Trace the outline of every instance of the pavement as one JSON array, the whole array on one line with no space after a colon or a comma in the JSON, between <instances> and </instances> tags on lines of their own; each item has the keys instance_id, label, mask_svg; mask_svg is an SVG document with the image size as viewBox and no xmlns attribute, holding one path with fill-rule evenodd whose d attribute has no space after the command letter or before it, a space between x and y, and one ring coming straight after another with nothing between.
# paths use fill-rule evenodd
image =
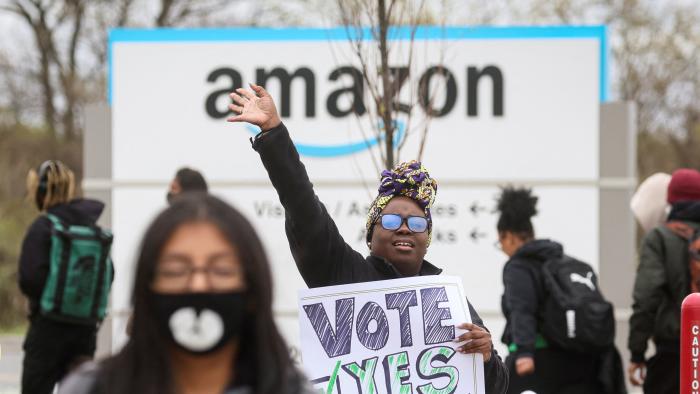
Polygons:
<instances>
[{"instance_id":1,"label":"pavement","mask_svg":"<svg viewBox=\"0 0 700 394\"><path fill-rule=\"evenodd\" d=\"M0 394L20 394L20 384L23 354L22 349L23 335L0 335ZM631 390L628 394L641 394L641 390Z\"/></svg>"},{"instance_id":2,"label":"pavement","mask_svg":"<svg viewBox=\"0 0 700 394\"><path fill-rule=\"evenodd\" d=\"M20 394L20 384L23 354L22 349L23 335L2 335L0 338L0 394Z\"/></svg>"}]
</instances>

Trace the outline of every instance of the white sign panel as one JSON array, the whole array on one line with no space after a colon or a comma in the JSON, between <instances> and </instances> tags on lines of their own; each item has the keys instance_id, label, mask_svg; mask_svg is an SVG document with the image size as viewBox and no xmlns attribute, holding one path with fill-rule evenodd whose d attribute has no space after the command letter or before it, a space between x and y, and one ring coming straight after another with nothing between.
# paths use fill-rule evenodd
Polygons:
<instances>
[{"instance_id":1,"label":"white sign panel","mask_svg":"<svg viewBox=\"0 0 700 394\"><path fill-rule=\"evenodd\" d=\"M170 176L176 167L188 163L204 171L211 180L258 180L265 177L263 167L251 165L255 160L246 138L256 131L245 125L223 125L230 90L254 82L268 86L315 180L351 181L378 176L364 139L373 141L369 115L358 125L355 113L366 115L371 102L367 87L353 107L354 95L347 91L358 82L352 77L360 67L346 38L333 36L336 31L292 30L155 31L115 31L112 36L112 88L115 180L158 180ZM443 179L512 180L514 169L530 178L592 180L597 178L598 106L600 95L601 54L600 29L565 28L557 39L517 37L514 32L498 39L501 29L490 29L475 38L469 36L470 29L446 29L444 41L429 34L415 43L414 65L407 65L408 45L397 46L392 59L396 69L406 68L409 75L402 84L397 103L415 104L412 130L400 118L398 127L405 142L401 157L414 158L422 135L419 129L426 110L419 87L421 81L430 83L431 110L436 113L431 122L425 162ZM443 146L455 147L460 165L444 158ZM145 168L138 159L154 159L154 148L162 153ZM129 152L131 160L122 160L118 152ZM232 171L241 167L247 168L233 175Z\"/></svg>"},{"instance_id":2,"label":"white sign panel","mask_svg":"<svg viewBox=\"0 0 700 394\"><path fill-rule=\"evenodd\" d=\"M144 227L164 204L167 185L179 167L189 166L202 171L216 194L233 203L250 218L267 247L275 278L275 309L289 341L297 344L296 291L304 286L291 256L284 231L284 212L249 138L258 132L253 126L226 123L228 92L252 82L266 86L275 100L317 191L349 245L366 254L363 231L366 211L375 194L381 166L377 163L378 143L371 131L377 120L370 116L371 102L368 88L357 75L360 65L354 57L344 28L332 29L200 29L112 30L110 37L110 96L112 108L112 221L115 238L113 250L117 273L111 302L118 315L116 344L129 307L134 256ZM417 31L412 64L408 65L409 31L399 30L393 34L391 64L397 76L404 75L396 103L413 105L411 120L402 112L397 122L401 161L417 158L425 124L429 125L422 161L439 184L434 214L434 235L427 259L449 274L459 276L470 290L471 300L498 337L500 328L501 269L506 258L496 247L494 200L500 185L510 183L534 185L540 213L534 220L537 236L561 241L571 255L598 266L599 103L605 99L605 27L427 28ZM419 88L421 83L429 85L429 98ZM574 226L570 218L573 211L578 213Z\"/></svg>"},{"instance_id":3,"label":"white sign panel","mask_svg":"<svg viewBox=\"0 0 700 394\"><path fill-rule=\"evenodd\" d=\"M304 290L299 291L299 307L302 357L305 369L313 383L325 393L355 392L359 394L386 393L449 393L484 394L483 356L479 354L460 354L456 349L463 344L452 341L466 331L456 327L461 323L471 323L466 298L459 277L433 276L361 283Z\"/></svg>"}]
</instances>

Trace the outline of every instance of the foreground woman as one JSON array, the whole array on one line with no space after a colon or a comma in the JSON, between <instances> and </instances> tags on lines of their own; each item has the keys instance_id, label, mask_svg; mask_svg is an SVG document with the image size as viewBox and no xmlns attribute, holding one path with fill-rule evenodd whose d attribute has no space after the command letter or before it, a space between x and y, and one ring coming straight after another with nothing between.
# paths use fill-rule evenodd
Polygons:
<instances>
[{"instance_id":1,"label":"foreground woman","mask_svg":"<svg viewBox=\"0 0 700 394\"><path fill-rule=\"evenodd\" d=\"M309 394L313 392L292 363L287 348L274 323L272 313L272 288L270 268L261 243L249 222L237 211L219 199L203 193L189 193L179 198L155 219L144 236L137 264L133 295L134 312L132 335L123 349L116 355L99 364L91 364L70 377L60 387L60 393L200 394Z\"/></svg>"}]
</instances>

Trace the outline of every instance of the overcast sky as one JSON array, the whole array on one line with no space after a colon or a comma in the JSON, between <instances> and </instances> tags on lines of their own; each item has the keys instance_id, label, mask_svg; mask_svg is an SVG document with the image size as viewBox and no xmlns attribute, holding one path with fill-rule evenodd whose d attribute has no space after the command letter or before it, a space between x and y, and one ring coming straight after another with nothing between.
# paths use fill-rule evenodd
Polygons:
<instances>
[{"instance_id":1,"label":"overcast sky","mask_svg":"<svg viewBox=\"0 0 700 394\"><path fill-rule=\"evenodd\" d=\"M336 4L333 0L236 0L226 9L216 13L214 23L221 26L233 26L248 23L257 15L256 26L280 26L285 24L321 27L335 25L335 16ZM426 4L445 4L443 9L437 8L431 12L434 19L441 20L444 15L447 25L463 25L486 22L493 25L527 24L530 0L444 0L440 2L430 1ZM33 58L34 40L30 30L16 15L6 12L0 12L0 53L14 60L14 64L29 61ZM157 10L158 2L154 0L134 0L139 13L131 12L136 25L146 26L152 19ZM696 5L700 11L700 0L668 0L662 1L648 0L648 4L661 10L665 7L676 5ZM583 18L583 23L595 24L600 20L595 13ZM0 5L5 6L11 4L12 0L0 0ZM614 78L615 68L611 64L611 82Z\"/></svg>"}]
</instances>

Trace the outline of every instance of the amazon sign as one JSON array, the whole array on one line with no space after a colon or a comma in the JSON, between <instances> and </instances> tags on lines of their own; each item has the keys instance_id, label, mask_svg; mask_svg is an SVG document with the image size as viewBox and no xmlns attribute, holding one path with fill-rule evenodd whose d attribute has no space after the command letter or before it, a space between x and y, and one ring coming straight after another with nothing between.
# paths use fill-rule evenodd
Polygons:
<instances>
[{"instance_id":1,"label":"amazon sign","mask_svg":"<svg viewBox=\"0 0 700 394\"><path fill-rule=\"evenodd\" d=\"M127 151L131 160L114 162L114 176L123 180L154 180L169 176L174 167L187 163L204 171L210 179L258 181L267 179L262 166L257 166L246 140L258 131L251 126L226 124L230 92L254 82L267 88L275 100L281 114L313 178L331 181L357 182L377 178L380 136L375 101L378 82L373 53L367 52L365 62L358 60L344 28L332 29L296 29L114 30L110 37L110 98L114 111L114 149ZM443 179L512 179L516 172L547 179L573 177L582 180L597 177L598 103L605 98L604 29L599 27L521 28L433 28L419 29L412 44L410 30L398 29L391 33L390 79L396 93L391 102L397 111L397 144L401 146L400 159L414 159L424 145L423 161ZM154 147L162 148L157 160L145 168L135 164L152 156ZM459 168L445 158L450 151L461 159ZM249 167L232 177L231 168ZM365 50L376 44L365 38ZM509 161L493 161L493 157L508 157ZM350 159L354 170L347 171Z\"/></svg>"},{"instance_id":2,"label":"amazon sign","mask_svg":"<svg viewBox=\"0 0 700 394\"><path fill-rule=\"evenodd\" d=\"M284 229L284 210L249 139L259 132L256 126L226 122L230 91L254 83L265 86L274 99L317 192L347 243L361 253L368 253L364 239L366 208L374 198L381 169L381 125L376 113L376 95L377 67L370 30L350 32L342 27L330 29L279 29L257 28L213 29L119 29L109 32L109 100L111 107L111 178L106 182L112 195L113 251L118 273L130 273L141 234L151 218L165 205L165 192L177 168L188 166L203 172L215 194L224 197L246 214L259 232L274 266L276 312L289 342L298 342L297 290L305 286L292 259ZM596 266L598 258L599 107L606 98L606 35L604 26L558 27L423 27L414 32L401 28L390 31L390 82L396 89L391 101L397 113L395 141L401 162L420 157L439 185L433 216L433 242L425 259L462 278L468 296L499 333L501 267L505 256L492 245L497 238L493 205L498 186L507 183L535 185L540 214L534 219L539 235L563 241L569 253ZM116 275L112 305L127 316L131 286L130 274ZM359 60L350 40L361 43L367 61ZM579 213L576 226L569 225L571 206ZM125 320L120 318L113 332L122 333Z\"/></svg>"}]
</instances>

